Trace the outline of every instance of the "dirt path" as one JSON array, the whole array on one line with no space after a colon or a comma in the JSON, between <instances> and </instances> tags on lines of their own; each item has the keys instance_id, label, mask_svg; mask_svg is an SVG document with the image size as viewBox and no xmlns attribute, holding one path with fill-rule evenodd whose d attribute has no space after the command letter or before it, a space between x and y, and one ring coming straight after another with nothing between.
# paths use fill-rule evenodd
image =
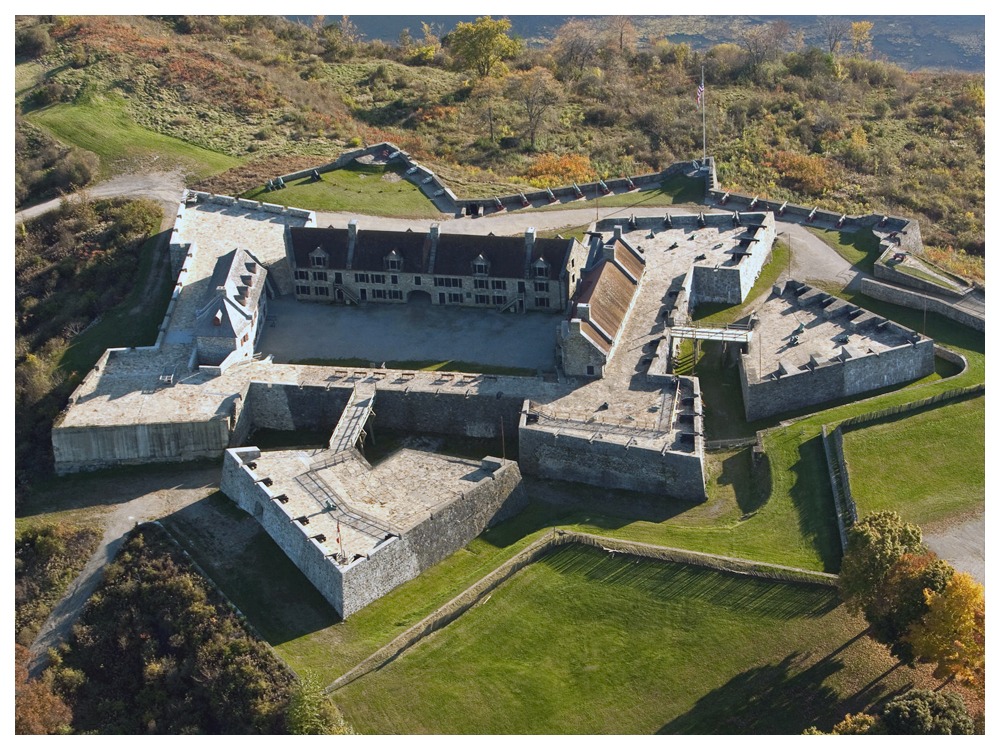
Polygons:
<instances>
[{"instance_id":1,"label":"dirt path","mask_svg":"<svg viewBox=\"0 0 1000 750\"><path fill-rule=\"evenodd\" d=\"M200 466L159 471L152 469L149 473L130 477L86 478L81 481L81 493L67 485L60 490L52 491L39 501L53 510L66 506L59 496L74 493L70 505L85 506L90 502L115 506L104 518L104 535L98 547L76 579L71 583L63 597L56 605L31 645L30 673L36 677L48 663L48 649L58 646L68 635L88 599L101 582L104 566L112 560L122 545L126 534L138 524L159 519L200 500L217 491L221 468Z\"/></svg>"},{"instance_id":2,"label":"dirt path","mask_svg":"<svg viewBox=\"0 0 1000 750\"><path fill-rule=\"evenodd\" d=\"M981 513L959 522L941 527L932 526L924 531L923 538L928 547L940 557L953 565L957 570L968 573L985 586L985 512Z\"/></svg>"},{"instance_id":3,"label":"dirt path","mask_svg":"<svg viewBox=\"0 0 1000 750\"><path fill-rule=\"evenodd\" d=\"M67 196L71 200L76 200L83 196L91 198L133 197L145 197L156 201L167 208L167 217L171 216L179 201L184 187L183 173L177 170L169 172L155 172L121 175ZM59 206L63 198L58 198L15 212L15 221L19 223L43 214Z\"/></svg>"}]
</instances>

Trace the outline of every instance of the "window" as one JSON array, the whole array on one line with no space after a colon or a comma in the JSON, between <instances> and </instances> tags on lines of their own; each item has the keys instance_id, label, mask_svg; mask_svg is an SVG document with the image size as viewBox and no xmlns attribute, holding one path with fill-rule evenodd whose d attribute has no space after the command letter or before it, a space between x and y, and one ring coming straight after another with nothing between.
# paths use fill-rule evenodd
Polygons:
<instances>
[{"instance_id":1,"label":"window","mask_svg":"<svg viewBox=\"0 0 1000 750\"><path fill-rule=\"evenodd\" d=\"M323 271L319 272L314 271L312 275L313 281L320 281L327 282L328 278L327 272Z\"/></svg>"},{"instance_id":2,"label":"window","mask_svg":"<svg viewBox=\"0 0 1000 750\"><path fill-rule=\"evenodd\" d=\"M448 298L449 303L456 303L461 304L463 301L463 295L460 293L449 293Z\"/></svg>"},{"instance_id":3,"label":"window","mask_svg":"<svg viewBox=\"0 0 1000 750\"><path fill-rule=\"evenodd\" d=\"M388 298L392 300L403 300L403 294L401 290L395 289L388 291Z\"/></svg>"},{"instance_id":4,"label":"window","mask_svg":"<svg viewBox=\"0 0 1000 750\"><path fill-rule=\"evenodd\" d=\"M386 257L385 264L385 269L392 271L397 271L402 269L402 259L394 250Z\"/></svg>"},{"instance_id":5,"label":"window","mask_svg":"<svg viewBox=\"0 0 1000 750\"><path fill-rule=\"evenodd\" d=\"M535 297L535 306L539 308L548 308L550 305L550 300L546 297Z\"/></svg>"},{"instance_id":6,"label":"window","mask_svg":"<svg viewBox=\"0 0 1000 750\"><path fill-rule=\"evenodd\" d=\"M311 256L311 265L314 267L318 267L325 268L327 265L327 259L325 254L316 254Z\"/></svg>"},{"instance_id":7,"label":"window","mask_svg":"<svg viewBox=\"0 0 1000 750\"><path fill-rule=\"evenodd\" d=\"M413 282L415 286L419 286L422 285L422 280L420 276L415 276Z\"/></svg>"},{"instance_id":8,"label":"window","mask_svg":"<svg viewBox=\"0 0 1000 750\"><path fill-rule=\"evenodd\" d=\"M369 275L366 273L355 273L354 276L355 283L369 283Z\"/></svg>"},{"instance_id":9,"label":"window","mask_svg":"<svg viewBox=\"0 0 1000 750\"><path fill-rule=\"evenodd\" d=\"M394 274L390 276L390 283L393 285L398 285L399 281L399 276Z\"/></svg>"},{"instance_id":10,"label":"window","mask_svg":"<svg viewBox=\"0 0 1000 750\"><path fill-rule=\"evenodd\" d=\"M372 299L387 299L387 290L383 289L371 289L371 295Z\"/></svg>"},{"instance_id":11,"label":"window","mask_svg":"<svg viewBox=\"0 0 1000 750\"><path fill-rule=\"evenodd\" d=\"M473 273L476 275L488 275L489 271L489 262L480 254L473 262Z\"/></svg>"},{"instance_id":12,"label":"window","mask_svg":"<svg viewBox=\"0 0 1000 750\"><path fill-rule=\"evenodd\" d=\"M317 296L329 296L329 289L326 287L314 287L314 291Z\"/></svg>"},{"instance_id":13,"label":"window","mask_svg":"<svg viewBox=\"0 0 1000 750\"><path fill-rule=\"evenodd\" d=\"M543 260L539 259L533 266L534 278L549 278L549 265Z\"/></svg>"},{"instance_id":14,"label":"window","mask_svg":"<svg viewBox=\"0 0 1000 750\"><path fill-rule=\"evenodd\" d=\"M485 294L475 294L475 304L485 305L489 304L489 295Z\"/></svg>"},{"instance_id":15,"label":"window","mask_svg":"<svg viewBox=\"0 0 1000 750\"><path fill-rule=\"evenodd\" d=\"M342 284L343 282L343 277L342 273L338 272L336 272L334 276L334 283L337 284Z\"/></svg>"},{"instance_id":16,"label":"window","mask_svg":"<svg viewBox=\"0 0 1000 750\"><path fill-rule=\"evenodd\" d=\"M493 279L492 282L492 289L497 290L507 290L507 281L500 279Z\"/></svg>"},{"instance_id":17,"label":"window","mask_svg":"<svg viewBox=\"0 0 1000 750\"><path fill-rule=\"evenodd\" d=\"M473 280L474 289L480 290L484 290L489 289L489 279L483 279L477 278Z\"/></svg>"},{"instance_id":18,"label":"window","mask_svg":"<svg viewBox=\"0 0 1000 750\"><path fill-rule=\"evenodd\" d=\"M309 286L301 285L296 285L295 290L297 295L311 295L311 289Z\"/></svg>"},{"instance_id":19,"label":"window","mask_svg":"<svg viewBox=\"0 0 1000 750\"><path fill-rule=\"evenodd\" d=\"M386 278L385 274L371 274L371 283L376 284L385 284Z\"/></svg>"},{"instance_id":20,"label":"window","mask_svg":"<svg viewBox=\"0 0 1000 750\"><path fill-rule=\"evenodd\" d=\"M549 290L549 282L540 282L536 281L534 285L535 289L535 292L542 293L547 293Z\"/></svg>"},{"instance_id":21,"label":"window","mask_svg":"<svg viewBox=\"0 0 1000 750\"><path fill-rule=\"evenodd\" d=\"M462 278L440 277L434 277L434 285L438 287L462 288Z\"/></svg>"},{"instance_id":22,"label":"window","mask_svg":"<svg viewBox=\"0 0 1000 750\"><path fill-rule=\"evenodd\" d=\"M589 364L586 368L587 375L595 375L595 370L594 366L590 365Z\"/></svg>"},{"instance_id":23,"label":"window","mask_svg":"<svg viewBox=\"0 0 1000 750\"><path fill-rule=\"evenodd\" d=\"M503 295L493 294L493 304L498 305L506 304L507 298Z\"/></svg>"},{"instance_id":24,"label":"window","mask_svg":"<svg viewBox=\"0 0 1000 750\"><path fill-rule=\"evenodd\" d=\"M305 270L296 270L295 275L295 280L309 280L309 272Z\"/></svg>"}]
</instances>

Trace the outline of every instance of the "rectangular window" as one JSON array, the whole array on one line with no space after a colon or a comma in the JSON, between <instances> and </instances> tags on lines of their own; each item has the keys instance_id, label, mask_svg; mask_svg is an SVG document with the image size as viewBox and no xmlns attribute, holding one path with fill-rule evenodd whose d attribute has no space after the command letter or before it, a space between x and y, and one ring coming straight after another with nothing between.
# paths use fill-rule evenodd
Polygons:
<instances>
[{"instance_id":1,"label":"rectangular window","mask_svg":"<svg viewBox=\"0 0 1000 750\"><path fill-rule=\"evenodd\" d=\"M489 288L489 280L477 278L473 280L474 284L474 289L480 290L480 289L484 290Z\"/></svg>"},{"instance_id":2,"label":"rectangular window","mask_svg":"<svg viewBox=\"0 0 1000 750\"><path fill-rule=\"evenodd\" d=\"M549 298L545 297L535 297L535 306L539 308L547 308L550 306L550 302Z\"/></svg>"},{"instance_id":3,"label":"rectangular window","mask_svg":"<svg viewBox=\"0 0 1000 750\"><path fill-rule=\"evenodd\" d=\"M314 271L312 275L314 281L321 281L325 282L329 279L326 271L319 272Z\"/></svg>"},{"instance_id":4,"label":"rectangular window","mask_svg":"<svg viewBox=\"0 0 1000 750\"><path fill-rule=\"evenodd\" d=\"M369 275L366 273L355 273L354 278L356 283L369 283Z\"/></svg>"},{"instance_id":5,"label":"rectangular window","mask_svg":"<svg viewBox=\"0 0 1000 750\"><path fill-rule=\"evenodd\" d=\"M305 270L296 270L295 275L295 280L309 280L309 272Z\"/></svg>"},{"instance_id":6,"label":"rectangular window","mask_svg":"<svg viewBox=\"0 0 1000 750\"><path fill-rule=\"evenodd\" d=\"M320 255L318 256L312 256L312 267L327 267L327 260L325 255Z\"/></svg>"},{"instance_id":7,"label":"rectangular window","mask_svg":"<svg viewBox=\"0 0 1000 750\"><path fill-rule=\"evenodd\" d=\"M502 305L507 301L505 295L498 295L494 294L493 297L493 304L498 305Z\"/></svg>"},{"instance_id":8,"label":"rectangular window","mask_svg":"<svg viewBox=\"0 0 1000 750\"><path fill-rule=\"evenodd\" d=\"M497 290L507 290L507 281L500 279L493 279L492 282L492 289Z\"/></svg>"},{"instance_id":9,"label":"rectangular window","mask_svg":"<svg viewBox=\"0 0 1000 750\"><path fill-rule=\"evenodd\" d=\"M422 285L422 280L420 276L415 276L413 281L414 285L418 286Z\"/></svg>"},{"instance_id":10,"label":"rectangular window","mask_svg":"<svg viewBox=\"0 0 1000 750\"><path fill-rule=\"evenodd\" d=\"M401 290L395 289L393 290L389 290L388 295L389 299L396 300L403 300L403 294Z\"/></svg>"},{"instance_id":11,"label":"rectangular window","mask_svg":"<svg viewBox=\"0 0 1000 750\"><path fill-rule=\"evenodd\" d=\"M434 285L437 287L456 288L460 288L463 286L462 279L458 278L444 277L434 277Z\"/></svg>"},{"instance_id":12,"label":"rectangular window","mask_svg":"<svg viewBox=\"0 0 1000 750\"><path fill-rule=\"evenodd\" d=\"M463 295L460 293L449 293L448 298L449 303L454 303L461 304L463 301Z\"/></svg>"},{"instance_id":13,"label":"rectangular window","mask_svg":"<svg viewBox=\"0 0 1000 750\"><path fill-rule=\"evenodd\" d=\"M399 276L394 274L390 276L390 283L393 285L398 285L399 281Z\"/></svg>"},{"instance_id":14,"label":"rectangular window","mask_svg":"<svg viewBox=\"0 0 1000 750\"><path fill-rule=\"evenodd\" d=\"M535 282L534 286L535 288L535 292L543 293L547 293L549 290L549 282Z\"/></svg>"},{"instance_id":15,"label":"rectangular window","mask_svg":"<svg viewBox=\"0 0 1000 750\"><path fill-rule=\"evenodd\" d=\"M371 292L372 299L387 299L387 290L383 289L372 289Z\"/></svg>"},{"instance_id":16,"label":"rectangular window","mask_svg":"<svg viewBox=\"0 0 1000 750\"><path fill-rule=\"evenodd\" d=\"M329 289L326 287L314 287L316 296L329 296Z\"/></svg>"},{"instance_id":17,"label":"rectangular window","mask_svg":"<svg viewBox=\"0 0 1000 750\"><path fill-rule=\"evenodd\" d=\"M489 304L489 295L485 294L475 294L475 304L485 305Z\"/></svg>"},{"instance_id":18,"label":"rectangular window","mask_svg":"<svg viewBox=\"0 0 1000 750\"><path fill-rule=\"evenodd\" d=\"M386 266L388 270L400 270L403 262L399 259L386 259Z\"/></svg>"},{"instance_id":19,"label":"rectangular window","mask_svg":"<svg viewBox=\"0 0 1000 750\"><path fill-rule=\"evenodd\" d=\"M371 274L371 283L376 284L385 284L386 276L383 274Z\"/></svg>"},{"instance_id":20,"label":"rectangular window","mask_svg":"<svg viewBox=\"0 0 1000 750\"><path fill-rule=\"evenodd\" d=\"M311 295L311 289L309 286L301 285L296 285L295 291L297 295Z\"/></svg>"}]
</instances>

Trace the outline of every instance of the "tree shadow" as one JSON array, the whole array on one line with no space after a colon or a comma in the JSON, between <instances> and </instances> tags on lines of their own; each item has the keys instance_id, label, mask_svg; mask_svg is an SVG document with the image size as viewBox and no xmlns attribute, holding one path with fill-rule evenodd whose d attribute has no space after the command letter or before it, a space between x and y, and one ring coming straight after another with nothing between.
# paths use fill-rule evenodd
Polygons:
<instances>
[{"instance_id":1,"label":"tree shadow","mask_svg":"<svg viewBox=\"0 0 1000 750\"><path fill-rule=\"evenodd\" d=\"M778 663L752 668L734 677L725 684L701 697L689 711L665 724L658 730L657 734L800 734L810 726L829 721L840 701L837 693L825 682L845 666L839 658L824 659L799 672L794 668L801 654L793 651Z\"/></svg>"},{"instance_id":2,"label":"tree shadow","mask_svg":"<svg viewBox=\"0 0 1000 750\"><path fill-rule=\"evenodd\" d=\"M793 504L799 516L799 528L804 538L810 542L820 555L826 572L836 572L840 565L841 552L831 488L829 482L821 435L817 435L799 444L798 449L799 459L791 467L795 480L789 492Z\"/></svg>"},{"instance_id":3,"label":"tree shadow","mask_svg":"<svg viewBox=\"0 0 1000 750\"><path fill-rule=\"evenodd\" d=\"M721 462L722 470L716 481L719 486L731 486L738 506L745 516L751 515L765 505L769 498L769 492L772 482L770 462L765 455L759 466L753 466L752 448L747 448L737 452Z\"/></svg>"}]
</instances>

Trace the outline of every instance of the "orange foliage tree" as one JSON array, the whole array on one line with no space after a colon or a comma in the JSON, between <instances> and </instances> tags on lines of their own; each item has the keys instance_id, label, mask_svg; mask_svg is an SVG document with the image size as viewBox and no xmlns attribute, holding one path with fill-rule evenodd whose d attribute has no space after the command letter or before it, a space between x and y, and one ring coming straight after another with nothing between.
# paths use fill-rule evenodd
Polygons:
<instances>
[{"instance_id":1,"label":"orange foliage tree","mask_svg":"<svg viewBox=\"0 0 1000 750\"><path fill-rule=\"evenodd\" d=\"M560 155L548 153L540 155L526 171L525 176L530 184L539 187L550 187L569 184L575 182L583 182L593 179L594 173L589 156L582 154L568 154Z\"/></svg>"},{"instance_id":2,"label":"orange foliage tree","mask_svg":"<svg viewBox=\"0 0 1000 750\"><path fill-rule=\"evenodd\" d=\"M70 709L60 697L53 692L49 684L43 680L29 680L27 666L30 653L24 646L15 643L15 733L20 734L54 734L67 732L72 716Z\"/></svg>"},{"instance_id":3,"label":"orange foliage tree","mask_svg":"<svg viewBox=\"0 0 1000 750\"><path fill-rule=\"evenodd\" d=\"M936 664L935 676L941 678L954 678L970 684L981 685L985 666L985 588L966 573L956 573L940 593L926 591L928 611L910 630L909 639L918 658Z\"/></svg>"}]
</instances>

